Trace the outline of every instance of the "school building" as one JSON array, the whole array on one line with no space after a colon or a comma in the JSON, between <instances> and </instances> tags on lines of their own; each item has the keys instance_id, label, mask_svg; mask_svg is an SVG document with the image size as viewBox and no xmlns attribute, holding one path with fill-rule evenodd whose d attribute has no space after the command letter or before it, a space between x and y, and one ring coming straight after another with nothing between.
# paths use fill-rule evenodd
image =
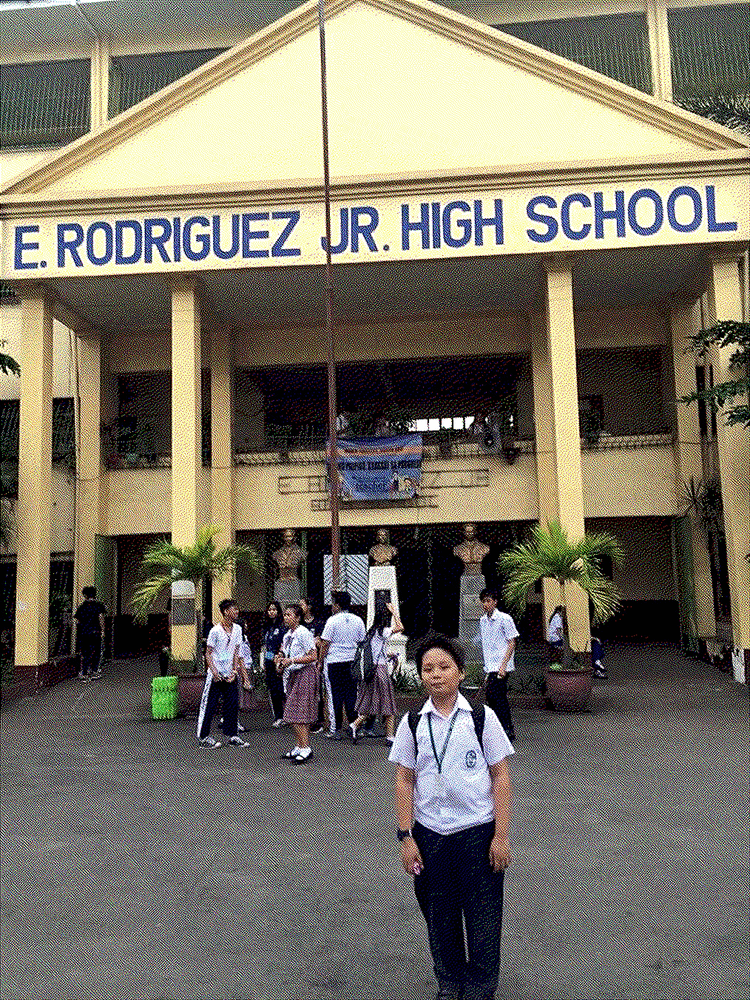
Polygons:
<instances>
[{"instance_id":1,"label":"school building","mask_svg":"<svg viewBox=\"0 0 750 1000\"><path fill-rule=\"evenodd\" d=\"M345 503L341 515L344 552L367 553L382 525L396 547L402 614L408 632L457 631L460 564L452 554L468 522L491 550L483 569L492 583L496 556L537 520L559 519L574 538L586 529L611 531L625 548L625 564L612 572L625 600L607 635L731 648L738 681L750 643L750 440L747 431L678 398L730 376L730 348L698 360L689 350L692 334L718 320L748 321L748 139L691 111L705 95L747 93L748 6L681 1L433 3L424 0L327 0L326 7L335 339L340 410L351 421L398 418L423 433L422 487L416 499L377 504ZM307 553L303 588L323 599L323 557L331 549L324 449L327 416L320 63L317 4L78 0L74 3L0 3L2 54L2 350L20 361L23 376L0 381L2 467L18 478L14 534L0 554L0 595L18 670L47 660L60 619L50 616L93 582L112 614L115 652L125 654L166 638L166 595L146 629L134 626L130 606L144 547L160 535L190 545L204 523L220 525L219 542L250 541L264 555L266 571L253 579L240 569L235 592L243 608L259 611L273 594L272 554L289 526ZM720 488L721 509L706 531L687 497L690 481ZM558 594L547 585L531 598L526 631L538 637ZM569 596L572 640L585 645L590 627L580 592ZM475 430L484 416L497 431L493 442ZM213 587L214 605L231 584Z\"/></svg>"}]
</instances>

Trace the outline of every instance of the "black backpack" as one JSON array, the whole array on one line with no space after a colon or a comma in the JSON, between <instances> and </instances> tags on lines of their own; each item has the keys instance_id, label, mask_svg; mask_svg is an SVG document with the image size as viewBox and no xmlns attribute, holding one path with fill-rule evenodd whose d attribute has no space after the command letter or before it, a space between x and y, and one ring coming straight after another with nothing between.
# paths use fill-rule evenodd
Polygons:
<instances>
[{"instance_id":1,"label":"black backpack","mask_svg":"<svg viewBox=\"0 0 750 1000\"><path fill-rule=\"evenodd\" d=\"M352 676L357 684L361 683L370 684L375 676L376 666L372 654L371 639L374 633L373 628L366 633L365 639L362 642L358 643L351 669Z\"/></svg>"},{"instance_id":2,"label":"black backpack","mask_svg":"<svg viewBox=\"0 0 750 1000\"><path fill-rule=\"evenodd\" d=\"M483 732L485 720L485 705L480 703L472 708L472 717L477 738L479 743L480 749L483 754ZM408 714L408 724L414 739L415 751L415 755L418 753L416 732L420 716L420 713L412 710Z\"/></svg>"}]
</instances>

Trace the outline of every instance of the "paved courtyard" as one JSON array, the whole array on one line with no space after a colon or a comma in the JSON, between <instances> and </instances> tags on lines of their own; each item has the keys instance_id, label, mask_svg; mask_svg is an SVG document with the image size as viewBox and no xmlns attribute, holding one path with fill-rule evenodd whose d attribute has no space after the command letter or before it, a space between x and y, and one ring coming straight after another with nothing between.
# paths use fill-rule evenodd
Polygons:
<instances>
[{"instance_id":1,"label":"paved courtyard","mask_svg":"<svg viewBox=\"0 0 750 1000\"><path fill-rule=\"evenodd\" d=\"M393 771L381 740L333 745L318 736L312 763L295 769L278 758L290 742L287 731L271 730L265 711L244 716L252 747L205 751L195 743L195 718L156 722L150 718L150 661L119 661L96 683L71 681L2 709L2 1000L118 998L122 1000L357 1000L426 1000L435 994L425 930L396 848L392 799ZM668 1000L748 998L748 695L731 679L666 647L622 647L609 651L610 681L597 687L590 713L575 715L517 709L518 751L514 761L514 863L508 873L499 1000Z\"/></svg>"}]
</instances>

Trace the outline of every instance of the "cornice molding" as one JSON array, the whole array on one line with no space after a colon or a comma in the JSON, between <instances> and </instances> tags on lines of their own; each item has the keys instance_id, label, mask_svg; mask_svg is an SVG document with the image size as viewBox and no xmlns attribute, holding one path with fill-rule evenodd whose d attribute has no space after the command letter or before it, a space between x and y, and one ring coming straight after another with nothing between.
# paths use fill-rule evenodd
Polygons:
<instances>
[{"instance_id":1,"label":"cornice molding","mask_svg":"<svg viewBox=\"0 0 750 1000\"><path fill-rule=\"evenodd\" d=\"M393 15L489 57L501 60L601 103L672 135L703 147L706 151L748 149L750 145L735 132L633 89L623 84L425 0L327 0L328 22L359 2ZM214 59L56 153L52 157L14 178L0 191L4 196L39 192L86 163L215 87L223 81L250 67L317 26L317 0L310 1L234 48Z\"/></svg>"},{"instance_id":2,"label":"cornice molding","mask_svg":"<svg viewBox=\"0 0 750 1000\"><path fill-rule=\"evenodd\" d=\"M583 183L623 183L640 180L668 180L683 181L688 177L750 177L750 149L707 153L702 155L669 159L646 157L614 161L609 160L552 164L525 164L475 170L368 176L334 179L331 184L332 198L342 201L376 198L449 195L457 192L503 190L542 186L549 187ZM0 208L0 218L14 218L84 214L169 210L176 206L200 209L208 204L221 208L323 203L324 195L322 183L291 179L283 182L258 181L257 185L233 187L224 184L147 189L135 192L89 191L62 197L27 193L6 196Z\"/></svg>"}]
</instances>

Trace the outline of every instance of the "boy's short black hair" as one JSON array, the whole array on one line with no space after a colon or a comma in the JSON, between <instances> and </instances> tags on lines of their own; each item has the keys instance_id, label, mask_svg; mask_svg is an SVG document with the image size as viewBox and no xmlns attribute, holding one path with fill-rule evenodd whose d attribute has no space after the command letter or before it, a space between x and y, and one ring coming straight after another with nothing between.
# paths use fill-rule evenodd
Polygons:
<instances>
[{"instance_id":1,"label":"boy's short black hair","mask_svg":"<svg viewBox=\"0 0 750 1000\"><path fill-rule=\"evenodd\" d=\"M498 593L496 590L489 588L484 588L480 593L480 602L486 598L493 599L497 604L499 601Z\"/></svg>"},{"instance_id":2,"label":"boy's short black hair","mask_svg":"<svg viewBox=\"0 0 750 1000\"><path fill-rule=\"evenodd\" d=\"M231 606L237 606L237 602L232 599L226 598L221 601L218 606L222 617Z\"/></svg>"},{"instance_id":3,"label":"boy's short black hair","mask_svg":"<svg viewBox=\"0 0 750 1000\"><path fill-rule=\"evenodd\" d=\"M349 592L335 590L331 592L332 602L339 606L344 611L348 610L351 606L351 597Z\"/></svg>"},{"instance_id":4,"label":"boy's short black hair","mask_svg":"<svg viewBox=\"0 0 750 1000\"><path fill-rule=\"evenodd\" d=\"M97 593L96 588L92 586L87 586L82 589L82 594L85 599L91 598L95 598Z\"/></svg>"},{"instance_id":5,"label":"boy's short black hair","mask_svg":"<svg viewBox=\"0 0 750 1000\"><path fill-rule=\"evenodd\" d=\"M420 643L415 652L416 667L418 675L422 677L422 662L425 654L432 648L438 648L446 652L454 660L461 671L465 673L465 651L462 645L455 639L439 633L434 633L425 637Z\"/></svg>"},{"instance_id":6,"label":"boy's short black hair","mask_svg":"<svg viewBox=\"0 0 750 1000\"><path fill-rule=\"evenodd\" d=\"M293 611L299 622L303 622L304 614L303 609L299 603L291 603L286 605L286 610L290 610Z\"/></svg>"}]
</instances>

